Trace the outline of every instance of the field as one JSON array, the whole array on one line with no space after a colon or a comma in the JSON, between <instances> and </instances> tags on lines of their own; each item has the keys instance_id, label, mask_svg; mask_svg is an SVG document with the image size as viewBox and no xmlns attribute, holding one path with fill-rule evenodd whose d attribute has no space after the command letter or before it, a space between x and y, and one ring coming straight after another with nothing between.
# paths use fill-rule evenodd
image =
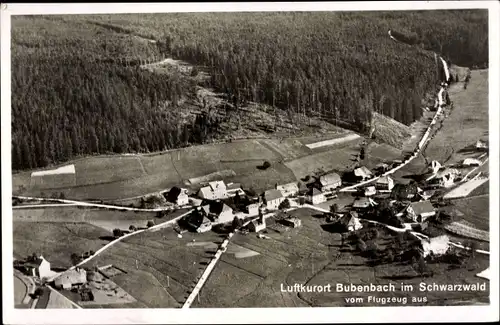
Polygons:
<instances>
[{"instance_id":1,"label":"field","mask_svg":"<svg viewBox=\"0 0 500 325\"><path fill-rule=\"evenodd\" d=\"M23 301L27 293L27 287L24 283L19 277L15 276L14 277L14 303L16 307L22 304Z\"/></svg>"},{"instance_id":2,"label":"field","mask_svg":"<svg viewBox=\"0 0 500 325\"><path fill-rule=\"evenodd\" d=\"M128 230L129 226L133 225L138 228L145 227L148 220L156 220L156 213L148 212L116 211L97 209L88 209L73 207L59 207L55 208L15 209L13 213L13 220L16 222L32 222L71 223L87 223L107 230L109 235L112 230L116 228L124 230Z\"/></svg>"},{"instance_id":3,"label":"field","mask_svg":"<svg viewBox=\"0 0 500 325\"><path fill-rule=\"evenodd\" d=\"M470 223L473 223L478 229L488 231L489 229L489 204L490 200L488 195L478 196L479 197L466 198L458 200L453 201L452 206L456 207L458 210L464 214L461 218ZM459 219L454 221L460 221Z\"/></svg>"},{"instance_id":4,"label":"field","mask_svg":"<svg viewBox=\"0 0 500 325\"><path fill-rule=\"evenodd\" d=\"M353 252L350 248L341 246L340 235L322 230L323 219L312 217L318 213L307 209L300 209L290 213L302 219L302 228L284 230L281 234L273 230L273 226L268 226L267 235L272 239L259 239L253 232L246 235L235 234L229 246L236 245L250 249L261 254L244 259L237 259L226 253L222 256L221 260L200 293L199 301L195 300L193 307L293 307L322 306L352 306L343 298L357 296L359 294L334 292L336 283L351 284L378 284L393 283L397 288L396 292L387 294L378 293L364 294L364 302L356 305L381 305L368 302L366 296L371 295L381 297L394 296L408 298L408 305L432 305L449 304L477 299L484 302L488 300L488 292L478 293L415 292L411 293L401 292L399 287L402 282L413 285L417 292L419 282L443 284L448 283L475 283L479 280L473 275L488 266L488 259L480 256L467 268L449 271L446 264L428 264L434 272L434 277L423 278L415 272L411 266L394 263L380 265L373 267L367 265L367 260ZM311 285L332 285L332 292L320 293L295 293L281 292L281 285L292 285L296 283ZM380 229L381 236L378 242L382 248L394 235ZM413 296L427 298L427 303L410 301Z\"/></svg>"},{"instance_id":5,"label":"field","mask_svg":"<svg viewBox=\"0 0 500 325\"><path fill-rule=\"evenodd\" d=\"M51 264L51 268L66 268L72 265L70 257L72 253L83 253L90 250L96 251L109 241L98 238L102 237L110 237L110 232L92 225L83 223L43 222L21 222L13 221L14 254L23 257L30 255L35 252L44 256Z\"/></svg>"},{"instance_id":6,"label":"field","mask_svg":"<svg viewBox=\"0 0 500 325\"><path fill-rule=\"evenodd\" d=\"M459 163L464 159L475 155L474 151L468 150L470 145L474 145L478 139L487 139L489 126L488 111L488 70L473 70L471 73L471 79L469 85L464 91L461 83L450 87L450 97L454 104L454 108L444 122L443 127L427 147L425 154L429 159L438 160L441 164L451 156L447 163L452 164Z\"/></svg>"},{"instance_id":7,"label":"field","mask_svg":"<svg viewBox=\"0 0 500 325\"><path fill-rule=\"evenodd\" d=\"M66 298L61 294L51 291L50 294L48 302L46 308L49 309L72 309L76 308L69 302L67 298Z\"/></svg>"}]
</instances>

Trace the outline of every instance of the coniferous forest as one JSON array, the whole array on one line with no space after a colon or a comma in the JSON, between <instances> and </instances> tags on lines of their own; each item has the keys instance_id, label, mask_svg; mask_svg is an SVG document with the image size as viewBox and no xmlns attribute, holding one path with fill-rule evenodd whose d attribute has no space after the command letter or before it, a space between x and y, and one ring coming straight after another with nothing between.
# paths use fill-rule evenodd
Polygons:
<instances>
[{"instance_id":1,"label":"coniferous forest","mask_svg":"<svg viewBox=\"0 0 500 325\"><path fill-rule=\"evenodd\" d=\"M183 60L206 69L211 78L206 85L228 95L236 107L252 101L311 116L329 116L356 126L362 132L370 122L372 112L380 112L407 125L421 116L422 98L434 92L443 72L434 55L434 51L456 65L474 68L488 68L488 19L486 10L453 10L455 11L385 12L194 13L67 16L18 16L12 18L12 160L14 170L42 167L83 155L108 153L149 152L203 143L206 135L217 128L220 121L204 114L189 122L181 112L186 99L193 95L197 83L181 74L159 74L140 68L139 64L169 57ZM388 37L388 29L407 44L395 42Z\"/></svg>"}]
</instances>

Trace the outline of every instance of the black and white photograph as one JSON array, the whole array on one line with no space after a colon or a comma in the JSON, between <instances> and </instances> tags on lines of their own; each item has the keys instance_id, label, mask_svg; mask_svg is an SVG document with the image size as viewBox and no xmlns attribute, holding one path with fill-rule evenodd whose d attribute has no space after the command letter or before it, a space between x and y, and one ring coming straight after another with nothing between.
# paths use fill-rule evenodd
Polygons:
<instances>
[{"instance_id":1,"label":"black and white photograph","mask_svg":"<svg viewBox=\"0 0 500 325\"><path fill-rule=\"evenodd\" d=\"M174 317L182 322L216 322L216 318L191 320L187 315L209 310L212 316L242 309L219 322L265 321L275 311L290 323L292 315L301 315L302 322L335 321L335 313L346 312L352 320L377 321L361 307L380 307L376 313L401 315L401 320L451 319L498 320L498 22L497 1L424 2L342 3L313 3L294 6L290 3L229 3L149 4L2 4L2 166L3 300L10 303L10 323L82 323L75 315L92 315L97 308L115 316L89 318L88 323L122 323L122 316L139 323L153 322L150 312L176 313L179 309L191 309ZM441 312L425 312L426 307L447 307ZM318 309L317 321L307 307ZM175 319L158 317L156 321L171 322Z\"/></svg>"}]
</instances>

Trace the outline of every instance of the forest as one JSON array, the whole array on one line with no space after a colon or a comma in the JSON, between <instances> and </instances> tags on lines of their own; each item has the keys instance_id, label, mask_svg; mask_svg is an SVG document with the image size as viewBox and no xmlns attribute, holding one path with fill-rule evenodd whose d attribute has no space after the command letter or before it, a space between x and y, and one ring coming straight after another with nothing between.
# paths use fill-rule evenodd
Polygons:
<instances>
[{"instance_id":1,"label":"forest","mask_svg":"<svg viewBox=\"0 0 500 325\"><path fill-rule=\"evenodd\" d=\"M220 120L202 114L188 120L181 112L193 95L196 82L180 74L158 74L140 68L139 64L168 57L185 60L206 70L212 77L206 85L226 94L236 109L251 101L281 108L295 113L345 121L357 127L356 131L363 132L369 127L372 112L380 112L407 125L420 117L424 97L436 93L436 86L443 77L440 62L435 60L434 51L450 62L462 66L486 68L488 63L488 19L486 10L457 10L453 11L375 12L310 12L250 13L190 13L64 16L20 16L12 18L12 170L36 168L68 160L81 155L134 152L150 152L204 143L219 126ZM407 45L393 41L387 35L389 29Z\"/></svg>"}]
</instances>

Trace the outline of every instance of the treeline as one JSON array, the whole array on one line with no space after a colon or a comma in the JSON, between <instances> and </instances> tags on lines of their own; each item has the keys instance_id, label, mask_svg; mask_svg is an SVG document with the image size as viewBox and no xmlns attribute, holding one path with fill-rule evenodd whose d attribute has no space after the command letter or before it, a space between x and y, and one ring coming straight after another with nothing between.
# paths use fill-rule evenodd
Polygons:
<instances>
[{"instance_id":1,"label":"treeline","mask_svg":"<svg viewBox=\"0 0 500 325\"><path fill-rule=\"evenodd\" d=\"M147 152L204 142L221 124L221 120L204 114L187 120L183 100L194 93L194 84L180 74L161 75L139 68L140 63L170 56L206 67L211 75L211 86L227 94L237 109L247 101L266 103L295 113L341 121L358 126L360 132L368 128L373 110L407 124L420 117L422 101L426 94L434 94L442 72L429 49L437 51L456 64L484 66L487 61L487 14L483 11L433 11L429 12L351 13L314 12L264 13L188 13L135 15L16 17L12 18L12 113L13 169L41 167L80 155L114 152ZM413 45L400 44L391 40L386 33L390 29L406 35ZM148 35L154 42L136 35Z\"/></svg>"},{"instance_id":2,"label":"treeline","mask_svg":"<svg viewBox=\"0 0 500 325\"><path fill-rule=\"evenodd\" d=\"M78 155L106 153L149 152L181 147L193 143L201 143L207 132L207 127L216 127L219 120L201 114L190 122L178 112L181 99L192 94L195 85L185 78L178 75L157 74L137 67L129 67L119 64L120 56L99 61L102 54L92 55L92 45L87 48L86 40L80 37L80 42L71 47L44 44L44 38L33 38L26 44L13 47L12 64L12 159L13 170L46 166L51 163L66 161ZM112 43L102 39L102 46L113 47ZM68 40L61 38L61 44L65 44ZM94 39L90 44L97 44Z\"/></svg>"}]
</instances>

